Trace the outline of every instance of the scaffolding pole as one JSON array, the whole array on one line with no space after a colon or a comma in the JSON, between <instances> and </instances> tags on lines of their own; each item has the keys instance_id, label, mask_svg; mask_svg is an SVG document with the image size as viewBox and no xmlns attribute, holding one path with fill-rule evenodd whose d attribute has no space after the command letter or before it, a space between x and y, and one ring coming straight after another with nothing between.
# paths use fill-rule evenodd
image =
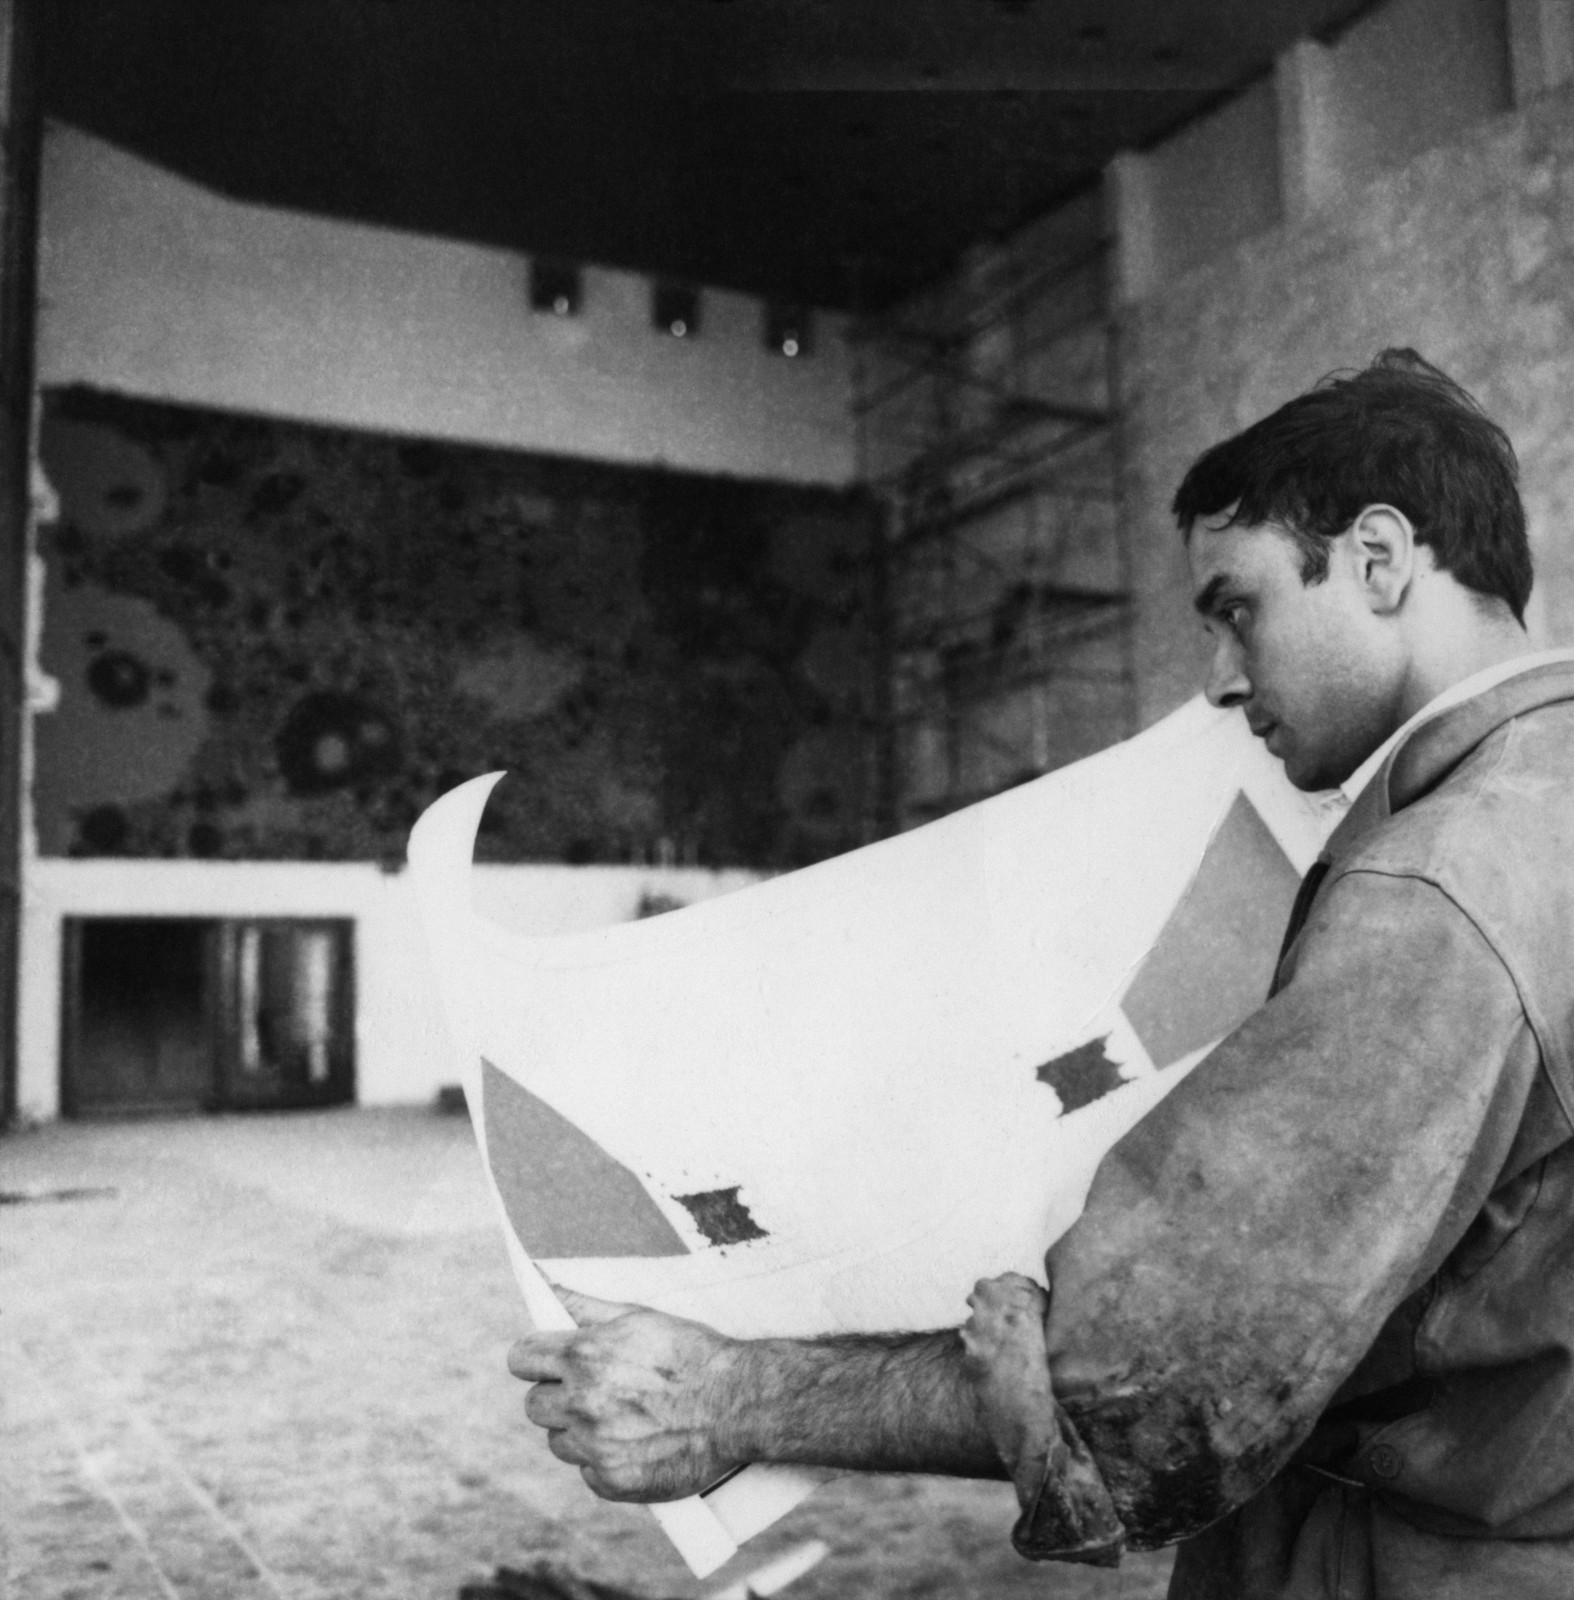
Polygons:
<instances>
[{"instance_id":1,"label":"scaffolding pole","mask_svg":"<svg viewBox=\"0 0 1574 1600\"><path fill-rule=\"evenodd\" d=\"M855 334L855 415L862 480L883 508L876 561L882 616L878 807L883 831L912 826L1079 757L1134 731L1136 711L1130 613L1131 569L1118 502L1117 366L1105 300L1103 251L1045 263L1004 248L976 252L952 280L890 314L861 319Z\"/></svg>"}]
</instances>

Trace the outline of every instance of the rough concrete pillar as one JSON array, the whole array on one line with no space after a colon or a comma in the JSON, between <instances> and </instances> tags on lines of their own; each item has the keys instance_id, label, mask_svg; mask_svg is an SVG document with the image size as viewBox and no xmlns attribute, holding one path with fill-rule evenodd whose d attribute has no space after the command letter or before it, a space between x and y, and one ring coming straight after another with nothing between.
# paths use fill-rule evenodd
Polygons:
<instances>
[{"instance_id":1,"label":"rough concrete pillar","mask_svg":"<svg viewBox=\"0 0 1574 1600\"><path fill-rule=\"evenodd\" d=\"M1332 105L1333 58L1330 50L1312 40L1302 40L1281 55L1275 65L1275 91L1277 100L1280 192L1286 221L1295 224L1315 214L1334 198L1339 179L1336 145L1337 127Z\"/></svg>"},{"instance_id":2,"label":"rough concrete pillar","mask_svg":"<svg viewBox=\"0 0 1574 1600\"><path fill-rule=\"evenodd\" d=\"M1156 289L1160 271L1157 230L1157 217L1150 160L1139 152L1129 151L1119 154L1105 171L1104 188L1107 226L1112 243L1112 270L1111 299L1116 306L1131 305Z\"/></svg>"}]
</instances>

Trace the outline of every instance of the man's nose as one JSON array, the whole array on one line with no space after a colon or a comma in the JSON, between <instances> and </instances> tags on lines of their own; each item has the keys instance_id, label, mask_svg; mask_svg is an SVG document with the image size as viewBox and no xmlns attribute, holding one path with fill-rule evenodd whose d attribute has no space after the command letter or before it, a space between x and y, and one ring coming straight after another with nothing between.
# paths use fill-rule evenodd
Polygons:
<instances>
[{"instance_id":1,"label":"man's nose","mask_svg":"<svg viewBox=\"0 0 1574 1600\"><path fill-rule=\"evenodd\" d=\"M1250 695L1251 685L1244 669L1242 654L1237 644L1227 639L1221 639L1216 643L1210 662L1205 685L1205 695L1211 705L1222 708L1231 708L1244 704Z\"/></svg>"}]
</instances>

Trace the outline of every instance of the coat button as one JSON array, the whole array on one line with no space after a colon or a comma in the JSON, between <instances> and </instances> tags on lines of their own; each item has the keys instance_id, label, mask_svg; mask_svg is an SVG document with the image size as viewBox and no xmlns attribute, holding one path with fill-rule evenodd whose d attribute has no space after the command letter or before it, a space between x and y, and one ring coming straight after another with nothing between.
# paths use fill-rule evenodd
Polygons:
<instances>
[{"instance_id":1,"label":"coat button","mask_svg":"<svg viewBox=\"0 0 1574 1600\"><path fill-rule=\"evenodd\" d=\"M1403 1456L1392 1444L1378 1443L1371 1450L1368 1457L1368 1464L1373 1474L1379 1478L1389 1480L1398 1477L1403 1467Z\"/></svg>"}]
</instances>

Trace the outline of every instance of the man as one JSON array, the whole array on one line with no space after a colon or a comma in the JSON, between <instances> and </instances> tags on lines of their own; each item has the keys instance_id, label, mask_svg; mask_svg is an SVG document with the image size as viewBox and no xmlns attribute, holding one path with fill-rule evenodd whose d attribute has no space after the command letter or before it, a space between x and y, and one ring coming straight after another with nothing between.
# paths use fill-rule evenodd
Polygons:
<instances>
[{"instance_id":1,"label":"man","mask_svg":"<svg viewBox=\"0 0 1574 1600\"><path fill-rule=\"evenodd\" d=\"M1047 1254L1053 1297L1021 1277L978 1285L962 1333L738 1342L681 1319L569 1297L581 1329L522 1340L509 1359L554 1450L608 1498L661 1499L692 1492L742 1460L1012 1477L1022 1506L1016 1546L1030 1556L1094 1561L1182 1540L1170 1592L1184 1600L1354 1596L1388 1600L1574 1596L1574 761L1574 651L1528 656L1522 618L1532 576L1511 445L1464 392L1410 351L1389 351L1368 369L1326 382L1198 459L1175 496L1199 614L1212 642L1208 697L1241 710L1302 789L1342 788L1353 804L1301 892L1271 997L1104 1160L1080 1222Z\"/></svg>"}]
</instances>

